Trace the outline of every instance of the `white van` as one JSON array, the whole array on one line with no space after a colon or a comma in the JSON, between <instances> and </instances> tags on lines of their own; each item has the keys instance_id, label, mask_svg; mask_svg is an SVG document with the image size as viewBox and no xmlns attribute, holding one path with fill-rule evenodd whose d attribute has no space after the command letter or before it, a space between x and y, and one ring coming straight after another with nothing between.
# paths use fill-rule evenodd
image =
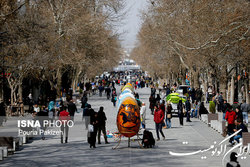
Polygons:
<instances>
[{"instance_id":1,"label":"white van","mask_svg":"<svg viewBox=\"0 0 250 167\"><path fill-rule=\"evenodd\" d=\"M188 91L190 87L189 85L179 85L176 91L178 93L181 95L186 95L184 94L188 93Z\"/></svg>"}]
</instances>

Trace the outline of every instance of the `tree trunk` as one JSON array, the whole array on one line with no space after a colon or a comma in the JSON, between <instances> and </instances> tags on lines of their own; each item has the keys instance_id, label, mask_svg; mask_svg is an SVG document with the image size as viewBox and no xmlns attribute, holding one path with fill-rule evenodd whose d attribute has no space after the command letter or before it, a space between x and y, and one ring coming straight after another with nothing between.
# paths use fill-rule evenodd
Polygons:
<instances>
[{"instance_id":1,"label":"tree trunk","mask_svg":"<svg viewBox=\"0 0 250 167\"><path fill-rule=\"evenodd\" d=\"M190 85L193 89L194 87L194 79L193 74L194 76L194 70L191 69L190 72Z\"/></svg>"},{"instance_id":2,"label":"tree trunk","mask_svg":"<svg viewBox=\"0 0 250 167\"><path fill-rule=\"evenodd\" d=\"M199 81L199 73L197 69L195 72L194 70L194 76L193 74L194 82L194 88L200 88Z\"/></svg>"},{"instance_id":3,"label":"tree trunk","mask_svg":"<svg viewBox=\"0 0 250 167\"><path fill-rule=\"evenodd\" d=\"M73 78L71 86L74 94L76 91L76 80L74 76L74 80Z\"/></svg>"},{"instance_id":4,"label":"tree trunk","mask_svg":"<svg viewBox=\"0 0 250 167\"><path fill-rule=\"evenodd\" d=\"M227 82L227 66L225 65L223 66L222 67L220 81L220 92L224 93L223 94L224 99L226 96Z\"/></svg>"},{"instance_id":5,"label":"tree trunk","mask_svg":"<svg viewBox=\"0 0 250 167\"><path fill-rule=\"evenodd\" d=\"M22 84L20 84L18 85L18 89L19 101L22 102L23 102L23 98L22 91L23 93Z\"/></svg>"},{"instance_id":6,"label":"tree trunk","mask_svg":"<svg viewBox=\"0 0 250 167\"><path fill-rule=\"evenodd\" d=\"M245 87L246 99L246 103L249 104L250 104L249 90L249 82L250 76L246 79L245 83Z\"/></svg>"},{"instance_id":7,"label":"tree trunk","mask_svg":"<svg viewBox=\"0 0 250 167\"><path fill-rule=\"evenodd\" d=\"M172 84L176 83L177 85L177 76L174 72L172 75L172 79L173 83Z\"/></svg>"},{"instance_id":8,"label":"tree trunk","mask_svg":"<svg viewBox=\"0 0 250 167\"><path fill-rule=\"evenodd\" d=\"M61 97L61 93L62 81L62 76L60 68L58 68L57 73L57 86L56 84L57 96L60 97Z\"/></svg>"},{"instance_id":9,"label":"tree trunk","mask_svg":"<svg viewBox=\"0 0 250 167\"><path fill-rule=\"evenodd\" d=\"M246 85L244 85L241 90L242 90L242 99L245 100L246 100L246 90L245 92L246 88Z\"/></svg>"},{"instance_id":10,"label":"tree trunk","mask_svg":"<svg viewBox=\"0 0 250 167\"><path fill-rule=\"evenodd\" d=\"M16 102L17 102L17 99L16 88L13 93L13 101Z\"/></svg>"},{"instance_id":11,"label":"tree trunk","mask_svg":"<svg viewBox=\"0 0 250 167\"><path fill-rule=\"evenodd\" d=\"M11 105L14 105L14 93L15 91L13 86L10 86L11 92Z\"/></svg>"},{"instance_id":12,"label":"tree trunk","mask_svg":"<svg viewBox=\"0 0 250 167\"><path fill-rule=\"evenodd\" d=\"M81 72L82 74L82 69L81 68L77 68L80 70L76 70L76 74L74 78L73 79L72 86L74 94L75 93L77 86L78 82L79 84L79 79Z\"/></svg>"},{"instance_id":13,"label":"tree trunk","mask_svg":"<svg viewBox=\"0 0 250 167\"><path fill-rule=\"evenodd\" d=\"M206 82L205 79L202 79L202 84L204 89L204 93L203 98L206 99L206 92L208 91L208 87Z\"/></svg>"},{"instance_id":14,"label":"tree trunk","mask_svg":"<svg viewBox=\"0 0 250 167\"><path fill-rule=\"evenodd\" d=\"M226 99L228 103L230 103L231 89L231 82L228 82L227 86L226 95Z\"/></svg>"},{"instance_id":15,"label":"tree trunk","mask_svg":"<svg viewBox=\"0 0 250 167\"><path fill-rule=\"evenodd\" d=\"M23 94L22 96L23 91L22 84L19 84L18 88L19 102L20 106L18 107L20 107L21 115L25 114L24 113L24 109L23 100Z\"/></svg>"},{"instance_id":16,"label":"tree trunk","mask_svg":"<svg viewBox=\"0 0 250 167\"><path fill-rule=\"evenodd\" d=\"M169 72L166 77L167 80L168 81L165 83L170 85L171 79Z\"/></svg>"},{"instance_id":17,"label":"tree trunk","mask_svg":"<svg viewBox=\"0 0 250 167\"><path fill-rule=\"evenodd\" d=\"M234 76L234 75L233 73L231 80L231 87L230 94L231 92L230 97L230 102L232 105L234 101L235 89Z\"/></svg>"},{"instance_id":18,"label":"tree trunk","mask_svg":"<svg viewBox=\"0 0 250 167\"><path fill-rule=\"evenodd\" d=\"M213 84L213 80L212 73L210 73L206 76L209 76L207 77L208 81L208 86L212 86L214 89Z\"/></svg>"}]
</instances>

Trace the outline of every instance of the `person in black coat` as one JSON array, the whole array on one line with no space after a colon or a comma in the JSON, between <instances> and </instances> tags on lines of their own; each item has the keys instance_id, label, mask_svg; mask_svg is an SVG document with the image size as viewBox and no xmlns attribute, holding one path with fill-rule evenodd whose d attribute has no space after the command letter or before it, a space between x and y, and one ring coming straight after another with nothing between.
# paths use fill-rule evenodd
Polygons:
<instances>
[{"instance_id":1,"label":"person in black coat","mask_svg":"<svg viewBox=\"0 0 250 167\"><path fill-rule=\"evenodd\" d=\"M107 96L108 101L110 99L111 89L109 86L105 89Z\"/></svg>"},{"instance_id":2,"label":"person in black coat","mask_svg":"<svg viewBox=\"0 0 250 167\"><path fill-rule=\"evenodd\" d=\"M204 101L203 103L202 101L199 109L199 114L201 117L201 114L208 114L208 112L204 105Z\"/></svg>"},{"instance_id":3,"label":"person in black coat","mask_svg":"<svg viewBox=\"0 0 250 167\"><path fill-rule=\"evenodd\" d=\"M156 90L154 86L152 86L151 91L151 95L155 97Z\"/></svg>"},{"instance_id":4,"label":"person in black coat","mask_svg":"<svg viewBox=\"0 0 250 167\"><path fill-rule=\"evenodd\" d=\"M86 106L83 111L83 117L81 117L85 119L83 119L85 122L85 126L87 130L88 128L89 123L90 125L90 116L91 112L90 114L91 109L91 105L90 104L86 104Z\"/></svg>"},{"instance_id":5,"label":"person in black coat","mask_svg":"<svg viewBox=\"0 0 250 167\"><path fill-rule=\"evenodd\" d=\"M77 108L72 99L71 99L68 105L68 111L70 115L72 121L73 120L74 122L74 117L75 113L77 110Z\"/></svg>"},{"instance_id":6,"label":"person in black coat","mask_svg":"<svg viewBox=\"0 0 250 167\"><path fill-rule=\"evenodd\" d=\"M184 112L183 113L184 107L184 103L183 105L182 100L179 100L179 102L177 106L178 112L178 113L180 124L181 125L183 126L183 122Z\"/></svg>"},{"instance_id":7,"label":"person in black coat","mask_svg":"<svg viewBox=\"0 0 250 167\"><path fill-rule=\"evenodd\" d=\"M98 126L98 118L97 120L98 115L97 112L96 112L91 108L90 110L89 108L90 118L90 125L94 126L93 127L93 131L89 131L88 134L88 143L90 144L90 148L96 148L95 143L96 145L96 138Z\"/></svg>"},{"instance_id":8,"label":"person in black coat","mask_svg":"<svg viewBox=\"0 0 250 167\"><path fill-rule=\"evenodd\" d=\"M186 122L192 122L190 119L191 105L189 97L185 103L186 113L187 118L186 116Z\"/></svg>"},{"instance_id":9,"label":"person in black coat","mask_svg":"<svg viewBox=\"0 0 250 167\"><path fill-rule=\"evenodd\" d=\"M44 131L45 133L46 128L44 124L44 120L48 120L48 110L44 105L40 108L42 109L37 113L36 117L37 121L38 119L41 127L39 128L43 131L41 131L42 140L45 140Z\"/></svg>"},{"instance_id":10,"label":"person in black coat","mask_svg":"<svg viewBox=\"0 0 250 167\"><path fill-rule=\"evenodd\" d=\"M240 111L240 107L236 107L235 111L236 115L236 119L240 119L243 120L243 115L241 109Z\"/></svg>"},{"instance_id":11,"label":"person in black coat","mask_svg":"<svg viewBox=\"0 0 250 167\"><path fill-rule=\"evenodd\" d=\"M152 94L149 99L150 105L149 107L151 111L151 114L154 115L154 107L156 104L156 100L154 96Z\"/></svg>"},{"instance_id":12,"label":"person in black coat","mask_svg":"<svg viewBox=\"0 0 250 167\"><path fill-rule=\"evenodd\" d=\"M157 94L156 101L156 105L160 105L160 102L161 98L159 94Z\"/></svg>"},{"instance_id":13,"label":"person in black coat","mask_svg":"<svg viewBox=\"0 0 250 167\"><path fill-rule=\"evenodd\" d=\"M104 110L103 112L104 108L102 107L100 107L100 108L97 115L98 127L98 131L97 129L98 135L98 144L101 144L101 138L100 140L101 134L101 130L103 134L104 135L105 143L105 144L109 144L108 140L107 142L106 127L106 120L107 120Z\"/></svg>"},{"instance_id":14,"label":"person in black coat","mask_svg":"<svg viewBox=\"0 0 250 167\"><path fill-rule=\"evenodd\" d=\"M84 109L87 102L88 101L87 94L85 91L81 99L82 106L80 107Z\"/></svg>"}]
</instances>

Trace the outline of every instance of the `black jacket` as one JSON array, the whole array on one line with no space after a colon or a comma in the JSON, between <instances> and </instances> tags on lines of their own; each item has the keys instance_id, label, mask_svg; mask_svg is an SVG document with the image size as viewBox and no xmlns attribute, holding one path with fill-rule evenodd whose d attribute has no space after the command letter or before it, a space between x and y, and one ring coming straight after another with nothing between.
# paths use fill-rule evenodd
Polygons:
<instances>
[{"instance_id":1,"label":"black jacket","mask_svg":"<svg viewBox=\"0 0 250 167\"><path fill-rule=\"evenodd\" d=\"M68 109L70 116L74 116L75 112L77 111L77 107L76 106L73 102L69 102L68 107Z\"/></svg>"},{"instance_id":2,"label":"black jacket","mask_svg":"<svg viewBox=\"0 0 250 167\"><path fill-rule=\"evenodd\" d=\"M107 119L105 113L103 111L99 111L98 113L98 117L97 118L99 126L101 126L105 125Z\"/></svg>"},{"instance_id":3,"label":"black jacket","mask_svg":"<svg viewBox=\"0 0 250 167\"><path fill-rule=\"evenodd\" d=\"M83 96L81 100L82 105L81 108L84 108L86 103L87 103L88 100L87 96Z\"/></svg>"},{"instance_id":4,"label":"black jacket","mask_svg":"<svg viewBox=\"0 0 250 167\"><path fill-rule=\"evenodd\" d=\"M178 112L179 115L183 115L184 114L183 111L184 106L182 102L180 104L179 102L177 106Z\"/></svg>"},{"instance_id":5,"label":"black jacket","mask_svg":"<svg viewBox=\"0 0 250 167\"><path fill-rule=\"evenodd\" d=\"M191 109L191 105L190 101L187 100L185 103L186 111L190 111Z\"/></svg>"},{"instance_id":6,"label":"black jacket","mask_svg":"<svg viewBox=\"0 0 250 167\"><path fill-rule=\"evenodd\" d=\"M208 114L208 112L204 105L201 105L199 111L200 116L202 114Z\"/></svg>"},{"instance_id":7,"label":"black jacket","mask_svg":"<svg viewBox=\"0 0 250 167\"><path fill-rule=\"evenodd\" d=\"M222 112L225 113L226 113L226 112L228 109L228 104L227 103L223 103L222 106Z\"/></svg>"}]
</instances>

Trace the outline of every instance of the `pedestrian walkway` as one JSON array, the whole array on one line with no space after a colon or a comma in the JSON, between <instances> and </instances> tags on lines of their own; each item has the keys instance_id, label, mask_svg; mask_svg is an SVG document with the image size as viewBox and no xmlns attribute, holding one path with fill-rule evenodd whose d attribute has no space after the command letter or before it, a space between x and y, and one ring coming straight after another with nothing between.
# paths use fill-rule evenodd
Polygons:
<instances>
[{"instance_id":1,"label":"pedestrian walkway","mask_svg":"<svg viewBox=\"0 0 250 167\"><path fill-rule=\"evenodd\" d=\"M184 126L180 126L177 116L172 119L172 129L163 129L166 139L164 140L156 141L156 146L151 149L140 149L137 142L132 140L130 149L127 146L127 138L122 138L122 142L119 148L115 150L111 148L117 145L117 141L113 138L108 138L111 144L105 145L103 139L101 145L96 144L97 149L90 149L86 139L87 139L87 132L82 121L82 112L79 113L76 113L75 122L76 122L75 127L69 130L69 139L67 144L60 144L60 136L48 137L44 140L40 140L40 138L36 138L33 142L25 145L22 150L17 152L12 156L0 162L0 166L8 167L11 166L30 166L34 167L43 166L108 166L134 166L138 167L153 166L160 166L177 167L181 166L190 167L217 167L222 166L222 156L211 156L211 151L203 154L198 154L190 156L182 156L184 157L170 155L169 151L180 153L185 153L192 152L209 148L215 141L219 142L224 139L221 135L210 128L205 124L196 119L192 119L192 122L186 123L184 120ZM101 97L95 95L88 98L93 110L98 111L99 107L103 105L107 118L107 130L113 132L117 132L116 119L117 109L113 105L110 100L107 100L105 96ZM146 88L135 90L140 94L140 99L146 103L147 112L146 119L146 128L153 132L154 137L156 138L155 127L153 120L153 116L150 114L148 97L149 99L150 89ZM245 160L239 160L243 167L250 163L250 156ZM230 160L227 156L226 161ZM83 109L79 108L77 109L80 111ZM118 86L117 90L121 89Z\"/></svg>"}]
</instances>

